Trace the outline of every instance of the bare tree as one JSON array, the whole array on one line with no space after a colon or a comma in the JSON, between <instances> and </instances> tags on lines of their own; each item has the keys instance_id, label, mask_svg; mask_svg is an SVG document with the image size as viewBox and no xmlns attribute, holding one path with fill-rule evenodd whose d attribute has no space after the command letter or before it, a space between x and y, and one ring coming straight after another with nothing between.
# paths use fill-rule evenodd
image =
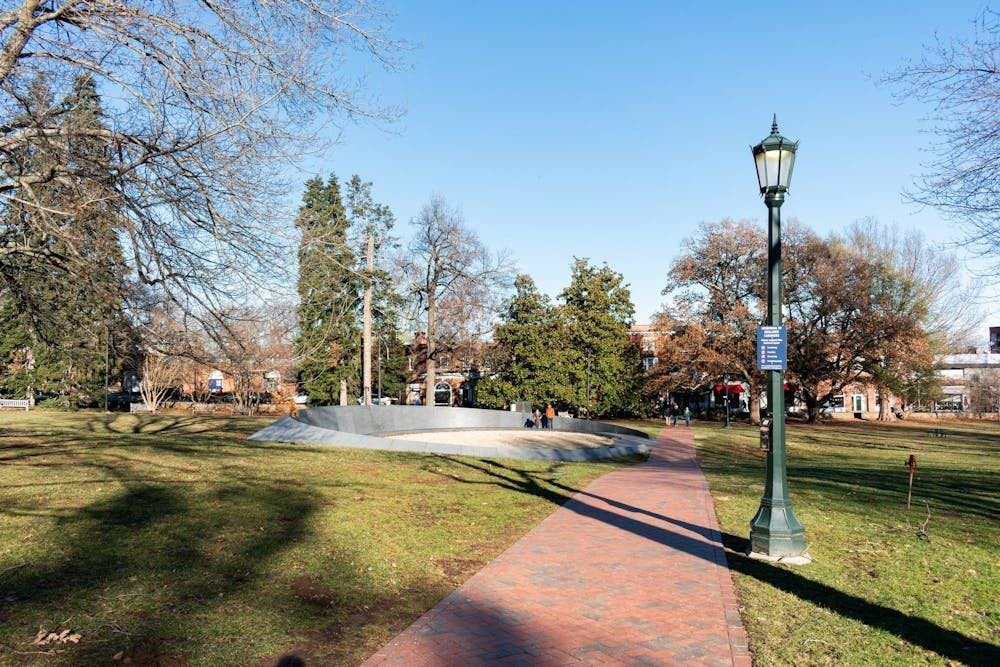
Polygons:
<instances>
[{"instance_id":1,"label":"bare tree","mask_svg":"<svg viewBox=\"0 0 1000 667\"><path fill-rule=\"evenodd\" d=\"M985 413L994 413L1000 420L1000 373L995 369L979 369L969 374L969 378L966 382L969 399L969 411L981 419Z\"/></svg>"},{"instance_id":2,"label":"bare tree","mask_svg":"<svg viewBox=\"0 0 1000 667\"><path fill-rule=\"evenodd\" d=\"M965 243L982 255L991 258L994 275L1000 274L1000 170L996 161L1000 152L1000 15L987 9L976 21L970 38L937 39L918 60L909 61L883 78L883 82L894 87L899 100L915 100L931 105L931 110L927 119L938 142L933 147L935 156L925 167L925 172L908 195L913 201L936 208L946 216L967 224Z\"/></svg>"},{"instance_id":3,"label":"bare tree","mask_svg":"<svg viewBox=\"0 0 1000 667\"><path fill-rule=\"evenodd\" d=\"M499 305L513 281L513 265L506 251L494 253L487 249L475 233L467 227L460 212L448 204L442 196L434 195L412 222L415 231L407 252L400 259L404 291L411 299L413 321L426 324L427 343L426 386L427 406L433 406L437 357L440 352L448 350L461 335L485 335L490 329Z\"/></svg>"},{"instance_id":4,"label":"bare tree","mask_svg":"<svg viewBox=\"0 0 1000 667\"><path fill-rule=\"evenodd\" d=\"M106 201L118 214L113 227L124 249L126 265L135 278L191 313L216 313L230 297L281 273L288 266L287 225L274 214L285 188L279 171L291 156L320 147L316 132L324 124L362 118L387 119L396 113L367 100L347 72L348 53L360 52L389 67L398 46L386 37L384 15L368 0L205 0L197 3L180 0L18 0L0 8L0 197L6 210L30 209L30 234L25 234L19 216L4 215L0 227L0 277L6 262L27 256L60 268L79 281L92 281L84 250L90 240L64 223L75 213L52 204L44 191L52 186L77 195L65 198L77 202ZM58 99L80 73L92 77L108 100L101 125L75 125L59 122L67 110L54 104L47 108L28 105L32 83L43 79ZM76 160L73 147L83 140L101 147ZM26 158L40 149L53 158L42 163ZM17 289L17 283L7 280L4 289Z\"/></svg>"},{"instance_id":5,"label":"bare tree","mask_svg":"<svg viewBox=\"0 0 1000 667\"><path fill-rule=\"evenodd\" d=\"M230 378L237 411L247 414L256 412L261 393L266 391L266 375L274 373L287 380L295 377L300 358L295 355L293 341L296 326L295 307L282 301L252 306L230 307L210 318L188 313L168 304L156 306L140 330L144 338L144 351L140 367L145 391L148 372L151 391L189 383L193 400L198 403L206 400L210 392L208 385L210 374L215 370Z\"/></svg>"},{"instance_id":6,"label":"bare tree","mask_svg":"<svg viewBox=\"0 0 1000 667\"><path fill-rule=\"evenodd\" d=\"M179 376L180 367L179 360L175 357L150 350L144 356L140 369L141 380L140 385L140 394L146 407L150 412L155 413L170 390L176 386Z\"/></svg>"},{"instance_id":7,"label":"bare tree","mask_svg":"<svg viewBox=\"0 0 1000 667\"><path fill-rule=\"evenodd\" d=\"M276 371L284 378L294 377L295 358L293 353L295 320L293 307L281 304L273 304L255 309L240 309L227 313L228 326L221 330L205 333L212 339L209 349L212 366L232 379L236 410L244 414L254 414L257 410L261 394L265 391L265 374Z\"/></svg>"},{"instance_id":8,"label":"bare tree","mask_svg":"<svg viewBox=\"0 0 1000 667\"><path fill-rule=\"evenodd\" d=\"M960 264L954 254L929 245L918 230L903 232L894 226L883 225L871 217L853 223L848 233L850 243L870 261L884 266L886 279L881 281L885 307L878 315L881 327L896 334L884 339L879 349L869 351L864 362L865 370L880 391L879 421L890 421L889 395L905 396L914 380L932 372L935 354L964 348L982 318L976 304L980 292L977 286L964 284Z\"/></svg>"}]
</instances>

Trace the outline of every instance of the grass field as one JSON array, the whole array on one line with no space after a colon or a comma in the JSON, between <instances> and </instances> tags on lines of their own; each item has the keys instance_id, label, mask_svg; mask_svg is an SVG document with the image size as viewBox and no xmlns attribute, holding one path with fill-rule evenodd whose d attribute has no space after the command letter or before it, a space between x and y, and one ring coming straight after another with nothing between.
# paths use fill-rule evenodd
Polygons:
<instances>
[{"instance_id":1,"label":"grass field","mask_svg":"<svg viewBox=\"0 0 1000 667\"><path fill-rule=\"evenodd\" d=\"M813 564L797 567L775 566L744 558L749 525L763 489L765 454L759 450L757 428L699 425L696 431L698 454L712 490L756 665L1000 664L1000 571L1000 425L991 422L887 425L853 422L817 426L791 425L788 435L790 487L796 513L805 527ZM918 460L911 510L906 509L908 471L903 463L911 452ZM943 438L933 436L932 429L944 429Z\"/></svg>"},{"instance_id":2,"label":"grass field","mask_svg":"<svg viewBox=\"0 0 1000 667\"><path fill-rule=\"evenodd\" d=\"M48 664L112 664L203 665L267 665L292 652L312 664L357 664L543 518L566 496L547 479L574 489L624 463L557 464L509 461L502 463L426 455L253 444L244 439L268 420L185 416L108 416L98 413L0 413L0 663L43 660ZM43 633L71 632L47 642ZM43 630L42 644L32 643Z\"/></svg>"}]
</instances>

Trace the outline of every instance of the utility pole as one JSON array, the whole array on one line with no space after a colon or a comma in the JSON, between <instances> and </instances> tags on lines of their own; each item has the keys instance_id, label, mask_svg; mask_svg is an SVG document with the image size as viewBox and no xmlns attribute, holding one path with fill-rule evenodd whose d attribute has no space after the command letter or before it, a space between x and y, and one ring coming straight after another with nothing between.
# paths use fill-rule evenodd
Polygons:
<instances>
[{"instance_id":1,"label":"utility pole","mask_svg":"<svg viewBox=\"0 0 1000 667\"><path fill-rule=\"evenodd\" d=\"M366 280L363 307L363 405L372 406L372 352L371 348L372 342L372 301L374 262L374 233L369 223L367 234Z\"/></svg>"}]
</instances>

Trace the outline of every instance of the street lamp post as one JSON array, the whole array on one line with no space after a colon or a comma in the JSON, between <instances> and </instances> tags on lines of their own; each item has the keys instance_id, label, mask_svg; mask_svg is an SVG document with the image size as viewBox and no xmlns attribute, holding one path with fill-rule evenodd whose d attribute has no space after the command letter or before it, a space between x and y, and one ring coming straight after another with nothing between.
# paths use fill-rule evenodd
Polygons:
<instances>
[{"instance_id":1,"label":"street lamp post","mask_svg":"<svg viewBox=\"0 0 1000 667\"><path fill-rule=\"evenodd\" d=\"M795 516L787 485L786 462L784 370L768 370L767 394L772 420L768 443L766 484L759 508L750 525L751 554L768 559L796 559L800 562L807 562L804 528ZM760 190L768 210L769 234L768 266L769 272L767 326L778 328L782 326L782 282L780 209L789 187L798 144L780 135L775 116L770 135L752 149L756 166Z\"/></svg>"},{"instance_id":2,"label":"street lamp post","mask_svg":"<svg viewBox=\"0 0 1000 667\"><path fill-rule=\"evenodd\" d=\"M730 409L729 382L728 374L724 374L723 381L724 379L725 420L724 428L731 428Z\"/></svg>"}]
</instances>

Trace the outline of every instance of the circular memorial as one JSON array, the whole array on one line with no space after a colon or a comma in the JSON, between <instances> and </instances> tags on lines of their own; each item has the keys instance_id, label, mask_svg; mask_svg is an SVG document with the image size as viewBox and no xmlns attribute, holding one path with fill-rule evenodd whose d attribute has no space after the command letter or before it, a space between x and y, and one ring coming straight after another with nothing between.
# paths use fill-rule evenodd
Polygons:
<instances>
[{"instance_id":1,"label":"circular memorial","mask_svg":"<svg viewBox=\"0 0 1000 667\"><path fill-rule=\"evenodd\" d=\"M251 436L251 440L480 457L501 457L542 460L580 461L612 458L648 452L648 436L640 431L604 422L556 417L551 429L524 428L528 413L468 408L376 405L372 406L332 406L303 410L298 415L282 418Z\"/></svg>"}]
</instances>

